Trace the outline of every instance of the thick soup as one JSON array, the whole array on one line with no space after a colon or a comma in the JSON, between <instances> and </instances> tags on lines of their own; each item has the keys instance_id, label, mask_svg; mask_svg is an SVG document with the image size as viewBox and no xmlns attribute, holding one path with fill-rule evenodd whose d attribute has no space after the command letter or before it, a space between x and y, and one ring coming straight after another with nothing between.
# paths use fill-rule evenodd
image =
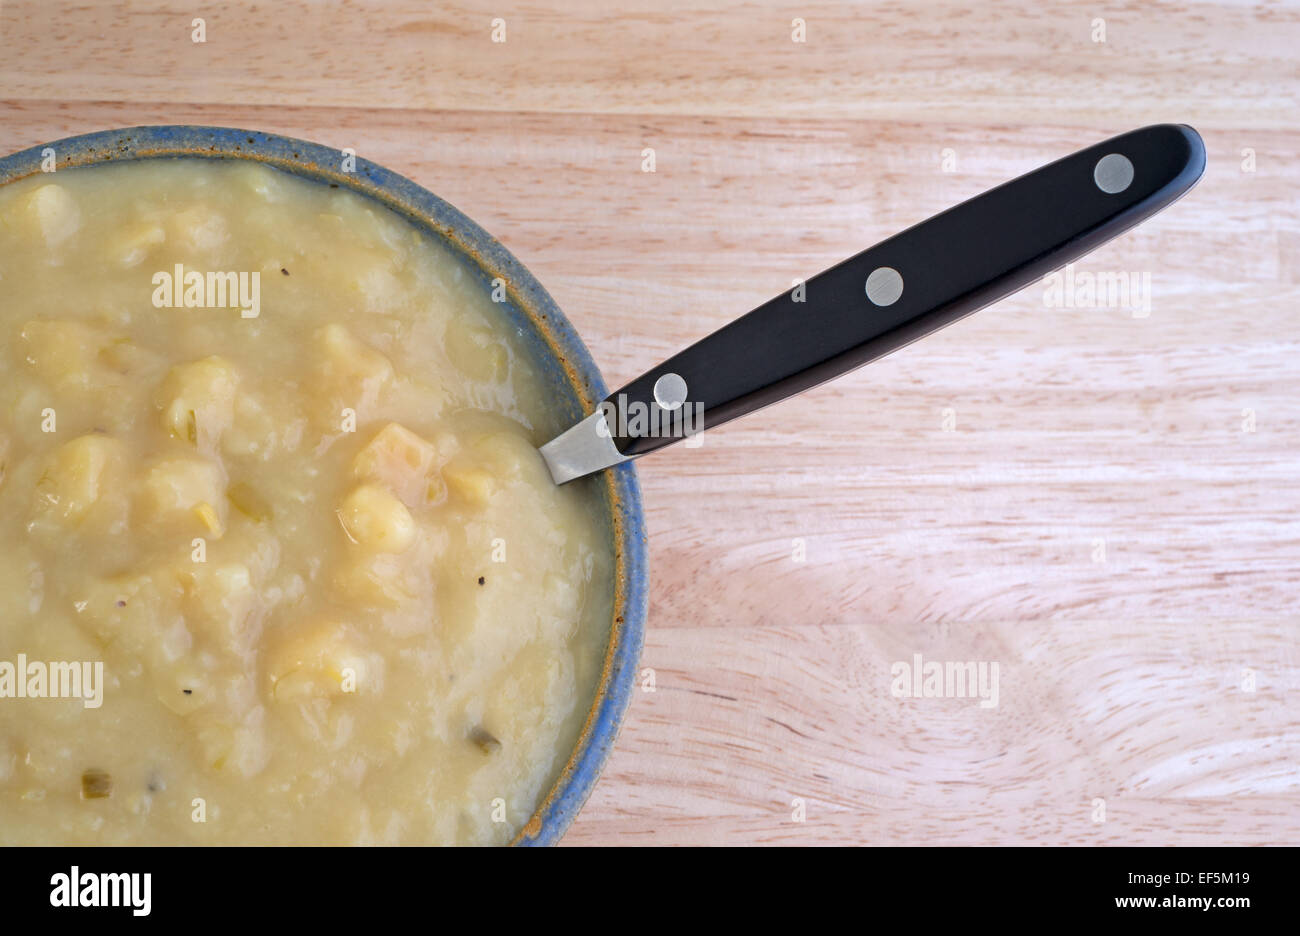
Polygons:
<instances>
[{"instance_id":1,"label":"thick soup","mask_svg":"<svg viewBox=\"0 0 1300 936\"><path fill-rule=\"evenodd\" d=\"M524 826L568 758L591 706L612 616L612 540L595 483L555 487L534 447L559 430L546 386L488 287L445 247L380 205L351 193L246 162L191 158L62 170L0 187L0 843L505 843Z\"/></svg>"}]
</instances>

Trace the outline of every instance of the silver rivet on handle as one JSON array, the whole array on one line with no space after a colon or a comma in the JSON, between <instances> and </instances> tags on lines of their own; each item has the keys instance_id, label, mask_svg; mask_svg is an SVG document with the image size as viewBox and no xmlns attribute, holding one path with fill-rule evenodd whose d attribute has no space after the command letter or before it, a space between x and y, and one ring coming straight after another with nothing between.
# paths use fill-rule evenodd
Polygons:
<instances>
[{"instance_id":1,"label":"silver rivet on handle","mask_svg":"<svg viewBox=\"0 0 1300 936\"><path fill-rule=\"evenodd\" d=\"M866 280L865 289L868 299L877 306L888 306L893 304L901 297L903 290L903 280L898 271L890 267L881 267L874 269Z\"/></svg>"},{"instance_id":2,"label":"silver rivet on handle","mask_svg":"<svg viewBox=\"0 0 1300 936\"><path fill-rule=\"evenodd\" d=\"M675 373L665 373L656 380L653 389L654 398L660 407L666 410L674 410L678 408L686 401L688 389L686 382L681 376Z\"/></svg>"},{"instance_id":3,"label":"silver rivet on handle","mask_svg":"<svg viewBox=\"0 0 1300 936\"><path fill-rule=\"evenodd\" d=\"M1134 177L1134 168L1132 162L1126 157L1118 153L1111 153L1101 158L1097 163L1094 169L1094 180L1099 189L1108 194L1117 194L1128 188Z\"/></svg>"}]
</instances>

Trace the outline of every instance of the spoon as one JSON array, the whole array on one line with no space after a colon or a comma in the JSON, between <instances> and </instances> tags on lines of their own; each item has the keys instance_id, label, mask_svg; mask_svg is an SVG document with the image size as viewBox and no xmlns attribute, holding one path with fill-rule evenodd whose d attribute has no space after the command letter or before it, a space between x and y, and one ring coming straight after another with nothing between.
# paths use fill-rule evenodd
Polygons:
<instances>
[{"instance_id":1,"label":"spoon","mask_svg":"<svg viewBox=\"0 0 1300 936\"><path fill-rule=\"evenodd\" d=\"M1075 153L990 190L914 226L801 283L666 360L608 396L587 417L539 448L557 485L649 453L800 392L875 360L1013 293L1086 254L1173 203L1195 185L1206 166L1202 138L1190 126L1162 124L1131 131Z\"/></svg>"}]
</instances>

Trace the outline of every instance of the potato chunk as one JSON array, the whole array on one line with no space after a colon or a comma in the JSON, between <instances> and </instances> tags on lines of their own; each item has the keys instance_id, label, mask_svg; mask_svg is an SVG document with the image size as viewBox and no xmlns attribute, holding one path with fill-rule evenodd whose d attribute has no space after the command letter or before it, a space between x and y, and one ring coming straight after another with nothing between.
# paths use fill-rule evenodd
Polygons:
<instances>
[{"instance_id":1,"label":"potato chunk","mask_svg":"<svg viewBox=\"0 0 1300 936\"><path fill-rule=\"evenodd\" d=\"M261 523L269 521L273 516L273 507L260 493L249 484L243 482L239 482L231 485L227 492L227 496L233 506L242 514L254 522Z\"/></svg>"},{"instance_id":2,"label":"potato chunk","mask_svg":"<svg viewBox=\"0 0 1300 936\"><path fill-rule=\"evenodd\" d=\"M549 486L549 478L540 456L525 437L515 432L499 431L490 433L476 440L469 450L454 457L443 469L443 476L452 495L464 503L477 508L485 507L499 491L522 478L526 478L532 483Z\"/></svg>"},{"instance_id":3,"label":"potato chunk","mask_svg":"<svg viewBox=\"0 0 1300 936\"><path fill-rule=\"evenodd\" d=\"M174 438L189 442L205 452L211 452L232 423L239 377L233 365L223 357L214 356L172 368L165 379L159 393L163 427Z\"/></svg>"},{"instance_id":4,"label":"potato chunk","mask_svg":"<svg viewBox=\"0 0 1300 936\"><path fill-rule=\"evenodd\" d=\"M24 346L26 362L44 379L57 386L84 389L95 387L114 374L100 360L100 353L113 344L113 337L103 329L73 320L34 320L26 323L20 333Z\"/></svg>"},{"instance_id":5,"label":"potato chunk","mask_svg":"<svg viewBox=\"0 0 1300 936\"><path fill-rule=\"evenodd\" d=\"M321 390L333 406L345 406L361 409L371 406L378 398L381 391L393 380L394 372L392 364L384 354L357 338L343 325L331 324L315 332L316 356L316 370Z\"/></svg>"},{"instance_id":6,"label":"potato chunk","mask_svg":"<svg viewBox=\"0 0 1300 936\"><path fill-rule=\"evenodd\" d=\"M54 246L66 240L81 228L81 213L72 195L59 184L48 184L39 187L28 196L26 204L27 215L46 246Z\"/></svg>"},{"instance_id":7,"label":"potato chunk","mask_svg":"<svg viewBox=\"0 0 1300 936\"><path fill-rule=\"evenodd\" d=\"M473 507L483 507L488 504L498 487L498 481L490 472L481 467L461 461L454 461L443 470L448 490L457 498Z\"/></svg>"},{"instance_id":8,"label":"potato chunk","mask_svg":"<svg viewBox=\"0 0 1300 936\"><path fill-rule=\"evenodd\" d=\"M157 247L166 241L166 231L157 221L137 221L124 226L117 234L112 245L112 250L119 264L126 268L138 265Z\"/></svg>"},{"instance_id":9,"label":"potato chunk","mask_svg":"<svg viewBox=\"0 0 1300 936\"><path fill-rule=\"evenodd\" d=\"M406 550L414 540L416 530L414 521L404 504L386 489L374 484L363 484L350 492L341 504L338 513L345 531L354 543L377 552L397 553Z\"/></svg>"},{"instance_id":10,"label":"potato chunk","mask_svg":"<svg viewBox=\"0 0 1300 936\"><path fill-rule=\"evenodd\" d=\"M204 254L212 253L229 241L229 230L224 217L214 209L204 204L197 204L169 216L169 221L174 237L181 245Z\"/></svg>"},{"instance_id":11,"label":"potato chunk","mask_svg":"<svg viewBox=\"0 0 1300 936\"><path fill-rule=\"evenodd\" d=\"M509 355L499 336L490 329L482 326L469 326L458 323L447 329L446 339L449 355L457 367L468 376L476 380L499 383L504 382L509 374Z\"/></svg>"},{"instance_id":12,"label":"potato chunk","mask_svg":"<svg viewBox=\"0 0 1300 936\"><path fill-rule=\"evenodd\" d=\"M473 447L473 455L478 462L496 476L503 480L519 478L531 470L543 468L543 462L534 446L523 436L517 432L499 431L485 435L476 441Z\"/></svg>"},{"instance_id":13,"label":"potato chunk","mask_svg":"<svg viewBox=\"0 0 1300 936\"><path fill-rule=\"evenodd\" d=\"M78 621L95 640L103 645L114 644L121 652L146 657L150 654L168 655L160 635L160 622L174 619L180 589L174 577L160 570L137 574L130 574L103 579L92 578L82 583L76 591L73 605L78 614Z\"/></svg>"},{"instance_id":14,"label":"potato chunk","mask_svg":"<svg viewBox=\"0 0 1300 936\"><path fill-rule=\"evenodd\" d=\"M125 447L121 442L104 435L92 434L73 439L55 450L36 486L38 513L68 525L79 523L105 493L110 485L118 481L126 459Z\"/></svg>"},{"instance_id":15,"label":"potato chunk","mask_svg":"<svg viewBox=\"0 0 1300 936\"><path fill-rule=\"evenodd\" d=\"M428 569L411 567L397 556L383 553L359 553L341 562L332 573L331 582L336 597L341 601L379 608L398 608L419 600L428 594Z\"/></svg>"},{"instance_id":16,"label":"potato chunk","mask_svg":"<svg viewBox=\"0 0 1300 936\"><path fill-rule=\"evenodd\" d=\"M166 522L187 521L194 529L205 532L212 532L209 524L201 521L199 505L207 505L215 515L215 520L223 529L225 524L225 477L220 466L204 458L183 456L164 460L152 466L144 475L141 506L150 518Z\"/></svg>"},{"instance_id":17,"label":"potato chunk","mask_svg":"<svg viewBox=\"0 0 1300 936\"><path fill-rule=\"evenodd\" d=\"M338 271L359 294L368 310L379 311L401 291L401 284L391 250L382 249L357 248L340 252Z\"/></svg>"},{"instance_id":18,"label":"potato chunk","mask_svg":"<svg viewBox=\"0 0 1300 936\"><path fill-rule=\"evenodd\" d=\"M377 687L370 681L378 677L378 669L371 659L360 650L355 639L338 623L325 621L298 628L272 642L265 661L265 669L271 684L271 696L278 701L298 701L336 696L351 691L363 691Z\"/></svg>"},{"instance_id":19,"label":"potato chunk","mask_svg":"<svg viewBox=\"0 0 1300 936\"><path fill-rule=\"evenodd\" d=\"M245 778L252 777L262 770L269 756L266 741L264 723L264 709L258 706L241 713L208 711L204 709L197 710L187 717L198 744L199 754L205 767Z\"/></svg>"},{"instance_id":20,"label":"potato chunk","mask_svg":"<svg viewBox=\"0 0 1300 936\"><path fill-rule=\"evenodd\" d=\"M217 648L242 652L256 636L253 626L257 594L250 569L243 562L191 564L180 575L186 601L185 610L187 623L196 634L212 642Z\"/></svg>"},{"instance_id":21,"label":"potato chunk","mask_svg":"<svg viewBox=\"0 0 1300 936\"><path fill-rule=\"evenodd\" d=\"M282 200L284 196L281 176L272 169L257 163L241 161L236 161L231 173L243 184L263 200L271 202Z\"/></svg>"},{"instance_id":22,"label":"potato chunk","mask_svg":"<svg viewBox=\"0 0 1300 936\"><path fill-rule=\"evenodd\" d=\"M438 452L432 444L398 423L389 423L355 456L353 464L354 472L358 478L381 483L389 488L408 507L429 506L441 500L445 492L445 485L436 468Z\"/></svg>"}]
</instances>

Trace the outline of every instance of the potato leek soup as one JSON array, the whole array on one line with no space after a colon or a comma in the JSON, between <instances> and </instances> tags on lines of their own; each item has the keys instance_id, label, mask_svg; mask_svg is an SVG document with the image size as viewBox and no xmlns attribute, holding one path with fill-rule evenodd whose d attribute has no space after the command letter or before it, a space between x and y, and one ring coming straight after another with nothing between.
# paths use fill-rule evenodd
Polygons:
<instances>
[{"instance_id":1,"label":"potato leek soup","mask_svg":"<svg viewBox=\"0 0 1300 936\"><path fill-rule=\"evenodd\" d=\"M605 502L594 482L555 488L534 446L559 431L552 390L488 285L446 246L373 200L250 162L182 157L58 171L0 186L0 843L507 843L526 824L569 758L594 699L613 609L613 543Z\"/></svg>"}]
</instances>

